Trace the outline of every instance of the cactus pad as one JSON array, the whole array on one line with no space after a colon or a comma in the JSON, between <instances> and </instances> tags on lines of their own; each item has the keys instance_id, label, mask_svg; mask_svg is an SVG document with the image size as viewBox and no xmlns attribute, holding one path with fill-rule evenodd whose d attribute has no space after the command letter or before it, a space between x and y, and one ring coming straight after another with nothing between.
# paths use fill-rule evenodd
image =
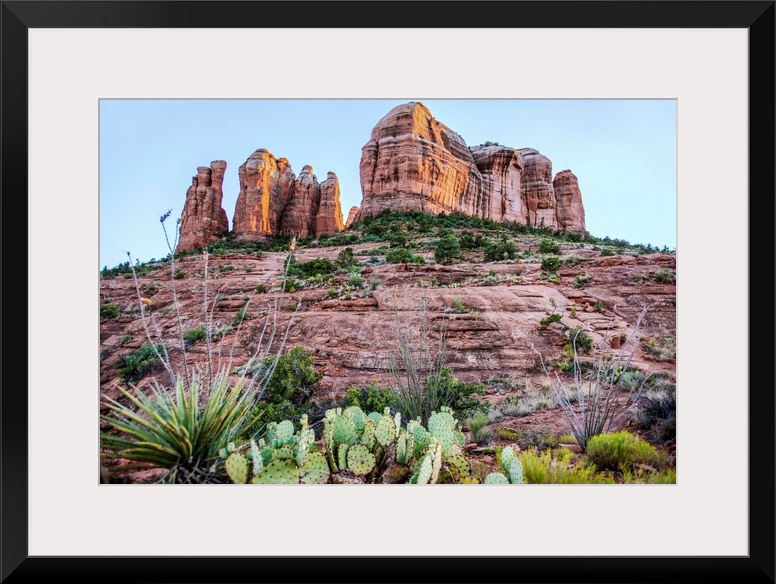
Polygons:
<instances>
[{"instance_id":1,"label":"cactus pad","mask_svg":"<svg viewBox=\"0 0 776 584\"><path fill-rule=\"evenodd\" d=\"M294 460L286 459L277 459L269 463L264 469L262 473L253 479L253 484L298 484L300 479L299 470Z\"/></svg>"},{"instance_id":2,"label":"cactus pad","mask_svg":"<svg viewBox=\"0 0 776 584\"><path fill-rule=\"evenodd\" d=\"M361 438L361 443L365 445L368 449L372 448L375 441L375 435L377 426L373 420L367 419L365 422L363 432Z\"/></svg>"},{"instance_id":3,"label":"cactus pad","mask_svg":"<svg viewBox=\"0 0 776 584\"><path fill-rule=\"evenodd\" d=\"M401 414L402 413L398 412L395 415L394 419L396 430L397 435L401 429Z\"/></svg>"},{"instance_id":4,"label":"cactus pad","mask_svg":"<svg viewBox=\"0 0 776 584\"><path fill-rule=\"evenodd\" d=\"M429 424L429 429L432 436L441 442L443 451L448 451L453 444L454 438L452 428L443 421L438 421L433 425L430 419Z\"/></svg>"},{"instance_id":5,"label":"cactus pad","mask_svg":"<svg viewBox=\"0 0 776 584\"><path fill-rule=\"evenodd\" d=\"M395 457L396 461L402 464L407 464L407 440L408 436L405 431L401 431L397 439L396 446Z\"/></svg>"},{"instance_id":6,"label":"cactus pad","mask_svg":"<svg viewBox=\"0 0 776 584\"><path fill-rule=\"evenodd\" d=\"M432 466L432 456L428 453L424 458L421 464L417 474L417 484L427 484L432 474L433 469Z\"/></svg>"},{"instance_id":7,"label":"cactus pad","mask_svg":"<svg viewBox=\"0 0 776 584\"><path fill-rule=\"evenodd\" d=\"M431 484L435 484L438 480L442 462L442 445L438 440L432 448L433 457L432 466L432 475L430 481Z\"/></svg>"},{"instance_id":8,"label":"cactus pad","mask_svg":"<svg viewBox=\"0 0 776 584\"><path fill-rule=\"evenodd\" d=\"M366 417L364 413L359 406L350 406L344 410L344 414L352 420L356 431L360 433L363 430Z\"/></svg>"},{"instance_id":9,"label":"cactus pad","mask_svg":"<svg viewBox=\"0 0 776 584\"><path fill-rule=\"evenodd\" d=\"M509 481L502 473L496 472L488 474L484 481L484 484L509 484Z\"/></svg>"},{"instance_id":10,"label":"cactus pad","mask_svg":"<svg viewBox=\"0 0 776 584\"><path fill-rule=\"evenodd\" d=\"M463 455L459 455L448 459L446 461L451 469L451 471L455 476L464 477L471 473L471 468L469 463Z\"/></svg>"},{"instance_id":11,"label":"cactus pad","mask_svg":"<svg viewBox=\"0 0 776 584\"><path fill-rule=\"evenodd\" d=\"M272 450L272 459L291 459L295 458L293 446L282 446Z\"/></svg>"},{"instance_id":12,"label":"cactus pad","mask_svg":"<svg viewBox=\"0 0 776 584\"><path fill-rule=\"evenodd\" d=\"M395 438L395 432L396 432L394 420L390 415L383 415L377 425L376 436L377 440L383 447L387 446L393 442Z\"/></svg>"},{"instance_id":13,"label":"cactus pad","mask_svg":"<svg viewBox=\"0 0 776 584\"><path fill-rule=\"evenodd\" d=\"M382 417L383 416L379 413L375 412L371 412L367 417L375 423L375 425L379 424L379 422Z\"/></svg>"},{"instance_id":14,"label":"cactus pad","mask_svg":"<svg viewBox=\"0 0 776 584\"><path fill-rule=\"evenodd\" d=\"M375 457L364 445L358 444L349 448L347 452L347 468L355 473L359 475L366 475L374 469L375 463Z\"/></svg>"},{"instance_id":15,"label":"cactus pad","mask_svg":"<svg viewBox=\"0 0 776 584\"><path fill-rule=\"evenodd\" d=\"M347 455L350 445L348 444L343 444L339 446L338 453L338 458L337 463L338 469L343 470L347 468Z\"/></svg>"},{"instance_id":16,"label":"cactus pad","mask_svg":"<svg viewBox=\"0 0 776 584\"><path fill-rule=\"evenodd\" d=\"M357 435L355 427L352 420L349 417L342 415L336 417L332 425L332 438L337 445L342 444L354 444L357 440Z\"/></svg>"},{"instance_id":17,"label":"cactus pad","mask_svg":"<svg viewBox=\"0 0 776 584\"><path fill-rule=\"evenodd\" d=\"M295 458L297 465L301 467L304 465L309 450L310 443L306 440L300 442L297 448Z\"/></svg>"},{"instance_id":18,"label":"cactus pad","mask_svg":"<svg viewBox=\"0 0 776 584\"><path fill-rule=\"evenodd\" d=\"M508 467L510 482L513 484L524 484L523 470L522 462L516 457L511 460L510 466Z\"/></svg>"},{"instance_id":19,"label":"cactus pad","mask_svg":"<svg viewBox=\"0 0 776 584\"><path fill-rule=\"evenodd\" d=\"M506 446L501 450L500 455L501 464L504 469L507 470L509 469L512 461L515 457L514 451L511 446Z\"/></svg>"},{"instance_id":20,"label":"cactus pad","mask_svg":"<svg viewBox=\"0 0 776 584\"><path fill-rule=\"evenodd\" d=\"M293 437L294 433L294 426L292 422L288 420L284 420L278 424L275 431L278 440L283 443L287 443Z\"/></svg>"},{"instance_id":21,"label":"cactus pad","mask_svg":"<svg viewBox=\"0 0 776 584\"><path fill-rule=\"evenodd\" d=\"M461 477L459 480L459 484L479 484L479 482L476 478L465 476L466 477Z\"/></svg>"},{"instance_id":22,"label":"cactus pad","mask_svg":"<svg viewBox=\"0 0 776 584\"><path fill-rule=\"evenodd\" d=\"M263 469L263 459L255 440L251 439L250 442L252 459L253 463L253 467L252 471L254 475L260 475Z\"/></svg>"},{"instance_id":23,"label":"cactus pad","mask_svg":"<svg viewBox=\"0 0 776 584\"><path fill-rule=\"evenodd\" d=\"M324 455L319 452L310 452L307 457L305 464L299 469L300 473L300 482L306 484L323 484L328 483L330 474L328 463Z\"/></svg>"},{"instance_id":24,"label":"cactus pad","mask_svg":"<svg viewBox=\"0 0 776 584\"><path fill-rule=\"evenodd\" d=\"M236 484L245 484L248 480L248 461L245 455L238 452L232 452L226 460L225 464L227 473L231 481Z\"/></svg>"}]
</instances>

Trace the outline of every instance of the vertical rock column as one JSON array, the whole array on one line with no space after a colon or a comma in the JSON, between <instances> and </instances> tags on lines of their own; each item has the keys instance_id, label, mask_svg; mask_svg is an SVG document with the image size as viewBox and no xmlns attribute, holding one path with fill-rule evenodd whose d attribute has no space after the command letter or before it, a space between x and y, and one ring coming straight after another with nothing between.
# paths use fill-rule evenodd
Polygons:
<instances>
[{"instance_id":1,"label":"vertical rock column","mask_svg":"<svg viewBox=\"0 0 776 584\"><path fill-rule=\"evenodd\" d=\"M222 206L223 192L222 187L225 170L227 165L225 161L218 160L211 163L210 167L198 167L197 175L193 177L191 186L186 193L186 198L180 224L179 241L175 252L188 251L205 247L228 233L228 221L226 213Z\"/></svg>"}]
</instances>

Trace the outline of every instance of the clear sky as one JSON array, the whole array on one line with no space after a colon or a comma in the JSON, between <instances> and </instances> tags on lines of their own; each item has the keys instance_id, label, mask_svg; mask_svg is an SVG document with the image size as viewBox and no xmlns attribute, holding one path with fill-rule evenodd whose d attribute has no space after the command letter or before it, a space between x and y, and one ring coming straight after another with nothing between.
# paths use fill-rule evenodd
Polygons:
<instances>
[{"instance_id":1,"label":"clear sky","mask_svg":"<svg viewBox=\"0 0 776 584\"><path fill-rule=\"evenodd\" d=\"M436 119L460 135L470 147L489 141L516 148L535 148L552 161L554 174L568 168L577 176L584 203L588 232L597 237L609 236L637 243L676 247L676 101L672 100L430 100L414 97L402 100L101 100L100 105L100 267L113 267L127 260L127 251L142 262L167 255L168 251L158 217L171 208L171 220L165 222L172 238L175 221L182 213L186 193L198 166L209 166L213 160L226 160L223 205L231 226L239 189L238 168L255 150L263 147L279 158L286 157L296 175L309 164L321 183L332 170L339 178L343 215L361 202L359 167L361 152L377 122L394 106L411 101L422 102Z\"/></svg>"}]
</instances>

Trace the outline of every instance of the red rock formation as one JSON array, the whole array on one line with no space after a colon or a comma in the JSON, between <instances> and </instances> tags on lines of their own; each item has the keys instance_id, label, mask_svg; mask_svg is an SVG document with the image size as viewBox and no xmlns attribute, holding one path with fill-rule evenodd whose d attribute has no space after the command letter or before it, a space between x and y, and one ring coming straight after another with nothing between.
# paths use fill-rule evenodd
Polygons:
<instances>
[{"instance_id":1,"label":"red rock formation","mask_svg":"<svg viewBox=\"0 0 776 584\"><path fill-rule=\"evenodd\" d=\"M340 192L338 179L335 173L328 171L326 180L320 184L320 189L319 204L315 229L315 233L316 237L325 234L332 234L344 230L343 215L340 200Z\"/></svg>"},{"instance_id":2,"label":"red rock formation","mask_svg":"<svg viewBox=\"0 0 776 584\"><path fill-rule=\"evenodd\" d=\"M347 219L344 226L348 227L353 224L358 213L361 207L357 206L352 206L349 212Z\"/></svg>"},{"instance_id":3,"label":"red rock formation","mask_svg":"<svg viewBox=\"0 0 776 584\"><path fill-rule=\"evenodd\" d=\"M515 149L495 144L488 144L471 149L474 160L482 176L484 197L489 203L481 217L501 222L515 222L523 224L527 224L527 210L522 198L522 181L521 177L524 167L523 155Z\"/></svg>"},{"instance_id":4,"label":"red rock formation","mask_svg":"<svg viewBox=\"0 0 776 584\"><path fill-rule=\"evenodd\" d=\"M204 247L226 234L228 230L228 221L226 213L221 205L223 196L222 188L224 175L227 164L223 161L213 161L210 167L198 167L196 176L192 178L192 186L188 189L180 224L180 236L176 252L188 251Z\"/></svg>"},{"instance_id":5,"label":"red rock formation","mask_svg":"<svg viewBox=\"0 0 776 584\"><path fill-rule=\"evenodd\" d=\"M552 164L550 160L535 149L524 148L519 150L522 154L525 164L522 180L522 195L528 208L527 225L534 227L545 227L553 229L558 228L555 212L555 195L552 182Z\"/></svg>"},{"instance_id":6,"label":"red rock formation","mask_svg":"<svg viewBox=\"0 0 776 584\"><path fill-rule=\"evenodd\" d=\"M488 142L479 147L468 148L461 136L433 118L427 108L418 102L410 102L394 108L378 122L372 131L369 142L363 147L360 168L362 203L352 221L358 221L387 209L395 211L419 211L435 214L454 211L502 222L511 222L569 232L584 232L584 212L579 192L564 191L563 207L558 215L550 160L534 149L526 148L520 150Z\"/></svg>"},{"instance_id":7,"label":"red rock formation","mask_svg":"<svg viewBox=\"0 0 776 584\"><path fill-rule=\"evenodd\" d=\"M386 209L397 211L418 211L436 213L458 210L474 214L480 201L481 176L463 139L432 117L428 109L420 103L411 102L396 107L380 120L373 130L370 141L362 148L360 171L363 201L356 220L377 214Z\"/></svg>"},{"instance_id":8,"label":"red rock formation","mask_svg":"<svg viewBox=\"0 0 776 584\"><path fill-rule=\"evenodd\" d=\"M305 166L298 177L294 175L287 159L275 157L264 148L255 151L239 169L240 189L234 214L233 229L236 238L246 240L263 239L276 235L294 235L300 238L316 237L324 233L330 234L344 229L338 180L334 173L328 173L327 180L319 184L311 166Z\"/></svg>"},{"instance_id":9,"label":"red rock formation","mask_svg":"<svg viewBox=\"0 0 776 584\"><path fill-rule=\"evenodd\" d=\"M277 159L265 149L257 149L238 170L240 189L235 209L233 224L233 231L237 239L262 239L278 233L277 227L280 215L294 191L295 177L286 158Z\"/></svg>"},{"instance_id":10,"label":"red rock formation","mask_svg":"<svg viewBox=\"0 0 776 584\"><path fill-rule=\"evenodd\" d=\"M577 178L570 170L565 170L556 174L553 183L556 200L556 211L557 223L562 231L566 232L583 233L586 231L585 214Z\"/></svg>"},{"instance_id":11,"label":"red rock formation","mask_svg":"<svg viewBox=\"0 0 776 584\"><path fill-rule=\"evenodd\" d=\"M278 223L277 233L281 235L295 235L299 238L306 238L315 234L316 222L316 216L312 211L318 209L320 201L320 188L311 166L305 165L294 183L293 195L288 202L283 210L281 219Z\"/></svg>"}]
</instances>

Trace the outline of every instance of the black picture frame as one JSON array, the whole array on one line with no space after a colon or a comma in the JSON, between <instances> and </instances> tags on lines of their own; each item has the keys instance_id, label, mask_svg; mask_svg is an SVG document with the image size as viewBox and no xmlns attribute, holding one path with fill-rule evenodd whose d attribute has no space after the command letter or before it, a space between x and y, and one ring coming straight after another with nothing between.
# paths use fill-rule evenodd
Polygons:
<instances>
[{"instance_id":1,"label":"black picture frame","mask_svg":"<svg viewBox=\"0 0 776 584\"><path fill-rule=\"evenodd\" d=\"M2 274L14 287L4 289L1 400L2 507L0 579L4 582L53 582L73 578L80 583L167 582L536 582L662 582L745 583L774 582L774 426L773 340L774 246L774 1L577 1L326 2L294 2L293 27L309 27L503 27L511 10L519 11L519 27L583 28L743 28L749 32L749 299L749 554L745 557L397 557L141 557L29 557L27 550L27 462L28 408L25 394L27 353L27 295L28 251L23 244L29 235L27 205L27 31L37 27L74 28L243 27L245 22L262 22L264 26L289 26L289 2L237 1L28 1L2 1L2 209L3 213ZM411 22L400 3L412 8Z\"/></svg>"}]
</instances>

